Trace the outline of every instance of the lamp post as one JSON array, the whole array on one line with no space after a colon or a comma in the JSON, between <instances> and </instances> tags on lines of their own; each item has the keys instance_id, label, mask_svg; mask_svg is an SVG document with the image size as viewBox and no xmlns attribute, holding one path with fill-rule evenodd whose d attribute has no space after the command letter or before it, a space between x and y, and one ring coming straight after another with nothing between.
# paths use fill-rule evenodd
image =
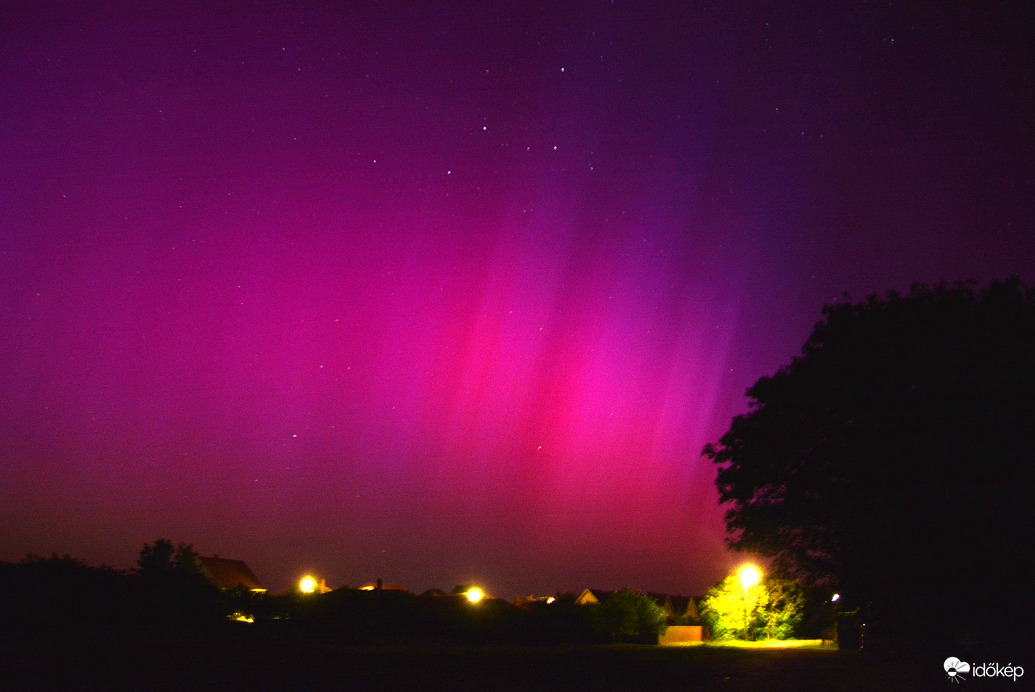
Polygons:
<instances>
[{"instance_id":1,"label":"lamp post","mask_svg":"<svg viewBox=\"0 0 1035 692\"><path fill-rule=\"evenodd\" d=\"M748 640L748 589L760 581L760 572L753 564L746 564L741 567L739 571L739 575L743 588L744 614L744 640Z\"/></svg>"}]
</instances>

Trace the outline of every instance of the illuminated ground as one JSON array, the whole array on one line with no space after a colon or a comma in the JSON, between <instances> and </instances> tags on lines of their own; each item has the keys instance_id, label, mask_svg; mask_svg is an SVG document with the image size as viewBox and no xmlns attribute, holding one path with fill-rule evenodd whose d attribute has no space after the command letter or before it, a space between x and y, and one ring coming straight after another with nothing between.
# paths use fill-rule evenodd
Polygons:
<instances>
[{"instance_id":1,"label":"illuminated ground","mask_svg":"<svg viewBox=\"0 0 1035 692\"><path fill-rule=\"evenodd\" d=\"M765 649L769 650L780 649L836 649L836 646L819 639L792 639L784 640L742 641L738 640L715 642L675 642L663 644L667 647L699 647L713 649Z\"/></svg>"}]
</instances>

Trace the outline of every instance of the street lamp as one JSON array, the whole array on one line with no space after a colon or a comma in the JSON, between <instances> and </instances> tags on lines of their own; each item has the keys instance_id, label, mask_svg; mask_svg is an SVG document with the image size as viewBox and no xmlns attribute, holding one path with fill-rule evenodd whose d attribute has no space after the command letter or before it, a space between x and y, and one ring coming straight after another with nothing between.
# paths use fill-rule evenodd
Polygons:
<instances>
[{"instance_id":1,"label":"street lamp","mask_svg":"<svg viewBox=\"0 0 1035 692\"><path fill-rule=\"evenodd\" d=\"M743 589L744 617L744 640L748 640L748 626L749 622L748 603L748 589L760 581L761 575L757 567L751 564L745 564L739 570L739 576Z\"/></svg>"},{"instance_id":2,"label":"street lamp","mask_svg":"<svg viewBox=\"0 0 1035 692\"><path fill-rule=\"evenodd\" d=\"M739 577L745 591L760 581L760 571L752 564L744 564L739 571Z\"/></svg>"}]
</instances>

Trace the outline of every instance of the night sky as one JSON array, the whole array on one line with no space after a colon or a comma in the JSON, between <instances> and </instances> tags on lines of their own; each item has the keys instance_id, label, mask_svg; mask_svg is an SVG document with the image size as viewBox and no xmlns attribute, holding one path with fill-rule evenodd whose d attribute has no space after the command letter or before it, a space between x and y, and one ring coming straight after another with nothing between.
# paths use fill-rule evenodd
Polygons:
<instances>
[{"instance_id":1,"label":"night sky","mask_svg":"<svg viewBox=\"0 0 1035 692\"><path fill-rule=\"evenodd\" d=\"M926 283L1018 277L1035 284L1035 43L1030 2L660 3L603 0L583 3L482 2L278 3L3 3L0 27L0 561L65 551L94 564L130 567L143 543L161 537L192 543L200 553L244 559L273 591L312 571L334 587L382 578L417 592L475 581L497 596L628 586L642 590L701 594L742 558L726 551L712 465L699 454L746 406L745 389L795 356L827 302Z\"/></svg>"}]
</instances>

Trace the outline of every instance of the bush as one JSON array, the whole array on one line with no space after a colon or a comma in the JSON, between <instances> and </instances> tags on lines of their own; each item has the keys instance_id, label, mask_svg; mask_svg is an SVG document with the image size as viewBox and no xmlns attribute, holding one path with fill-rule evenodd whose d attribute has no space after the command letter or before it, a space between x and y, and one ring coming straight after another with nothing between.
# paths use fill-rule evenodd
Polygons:
<instances>
[{"instance_id":1,"label":"bush","mask_svg":"<svg viewBox=\"0 0 1035 692\"><path fill-rule=\"evenodd\" d=\"M664 609L647 595L624 588L613 594L602 604L598 607L597 616L601 631L613 641L634 641L650 643L656 643L658 638L667 629L667 615Z\"/></svg>"}]
</instances>

